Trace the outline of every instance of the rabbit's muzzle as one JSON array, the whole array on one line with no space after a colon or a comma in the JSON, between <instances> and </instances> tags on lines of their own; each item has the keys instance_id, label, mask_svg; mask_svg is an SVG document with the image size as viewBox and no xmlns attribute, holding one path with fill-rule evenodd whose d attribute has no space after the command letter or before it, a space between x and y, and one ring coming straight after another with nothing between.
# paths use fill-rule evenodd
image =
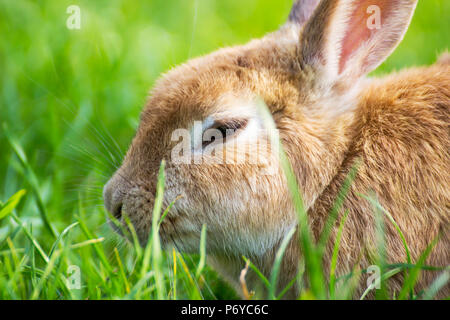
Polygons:
<instances>
[{"instance_id":1,"label":"rabbit's muzzle","mask_svg":"<svg viewBox=\"0 0 450 320\"><path fill-rule=\"evenodd\" d=\"M105 186L103 192L104 204L106 209L116 221L111 221L114 219L109 219L109 223L115 231L122 235L124 229L129 231L128 222L133 226L141 243L145 244L151 227L151 214L154 203L154 192L148 187L132 181L119 171L111 178Z\"/></svg>"}]
</instances>

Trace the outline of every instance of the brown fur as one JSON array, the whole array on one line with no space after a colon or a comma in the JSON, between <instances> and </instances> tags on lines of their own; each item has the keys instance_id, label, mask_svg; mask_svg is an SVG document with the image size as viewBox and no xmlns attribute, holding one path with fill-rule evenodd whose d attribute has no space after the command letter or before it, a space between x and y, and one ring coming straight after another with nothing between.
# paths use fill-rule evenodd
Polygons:
<instances>
[{"instance_id":1,"label":"brown fur","mask_svg":"<svg viewBox=\"0 0 450 320\"><path fill-rule=\"evenodd\" d=\"M356 264L362 269L374 263L372 258L375 241L374 209L361 195L374 193L382 206L390 213L404 234L414 263L435 237L441 237L427 261L428 265L445 266L450 264L449 216L450 208L450 134L449 130L450 104L450 67L448 55L444 55L439 64L428 67L410 69L378 79L358 81L361 88L353 99L354 106L337 110L333 109L349 89L342 81L335 82L331 92L322 93L323 86L318 81L318 72L309 61L312 53L305 51L305 39L310 43L323 38L322 31L310 23L304 30L312 30L306 38L302 28L291 21L277 32L243 46L220 50L210 55L192 60L164 75L154 88L141 118L140 126L122 166L105 188L105 203L110 211L115 211L118 203L130 217L141 239L145 241L150 228L157 172L162 159L168 160L166 172L165 206L182 194L162 225L161 236L164 245L176 245L180 250L197 252L201 227L207 225L208 251L210 262L239 289L239 274L244 265L242 254L248 257L268 276L277 248L289 228L296 220L284 176L278 164L276 174L270 176L262 175L260 167L253 165L174 164L170 162L170 153L176 142L171 141L172 130L190 127L194 120L202 120L209 116L228 109L237 101L251 101L260 96L270 109L301 188L314 236L319 236L343 182L355 160L360 159L361 164L342 209L350 212L344 228L338 260L338 274L345 274ZM300 253L297 240L293 239L288 247L280 275L280 288L296 276ZM405 250L399 235L390 222L386 219L387 262L406 262ZM435 277L437 272L424 272L417 288L424 289ZM401 275L392 281L390 289L395 292L401 285ZM256 276L250 272L246 279L251 288L255 286ZM300 41L296 41L290 35L292 30L300 30ZM338 1L322 1L323 6L334 7ZM297 293L295 286L287 297L294 298ZM329 266L330 246L324 263ZM270 154L261 153L261 157L272 158ZM450 294L447 286L443 294ZM361 291L366 285L361 282ZM305 12L296 15L304 17Z\"/></svg>"}]
</instances>

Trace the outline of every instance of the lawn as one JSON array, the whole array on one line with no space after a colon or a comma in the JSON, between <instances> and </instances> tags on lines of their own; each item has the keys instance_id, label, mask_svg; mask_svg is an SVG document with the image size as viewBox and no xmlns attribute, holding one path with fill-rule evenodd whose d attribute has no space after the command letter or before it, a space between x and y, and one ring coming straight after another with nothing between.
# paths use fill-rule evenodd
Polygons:
<instances>
[{"instance_id":1,"label":"lawn","mask_svg":"<svg viewBox=\"0 0 450 320\"><path fill-rule=\"evenodd\" d=\"M151 86L160 74L190 58L208 53L221 47L240 44L274 30L284 23L292 4L291 0L162 0L140 1L135 0L53 1L0 0L0 160L0 299L233 299L239 297L211 268L202 264L204 254L186 255L173 251L159 254L154 242L142 249L137 243L127 242L112 232L106 221L107 215L102 204L102 187L120 163L138 124L139 115ZM420 0L416 13L405 39L396 51L374 74L378 76L406 67L431 64L450 44L450 0ZM68 29L66 22L70 15L65 11L72 4L79 5L81 16L80 29ZM303 297L320 298L316 293L307 291Z\"/></svg>"}]
</instances>

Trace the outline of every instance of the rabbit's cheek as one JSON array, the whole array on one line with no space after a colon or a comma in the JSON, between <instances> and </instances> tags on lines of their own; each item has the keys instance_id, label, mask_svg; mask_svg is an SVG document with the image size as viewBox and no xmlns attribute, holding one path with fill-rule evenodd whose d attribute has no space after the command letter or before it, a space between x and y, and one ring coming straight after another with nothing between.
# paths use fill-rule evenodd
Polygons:
<instances>
[{"instance_id":1,"label":"rabbit's cheek","mask_svg":"<svg viewBox=\"0 0 450 320\"><path fill-rule=\"evenodd\" d=\"M163 223L168 226L161 233L164 238L164 231L172 235L175 243L185 251L198 252L201 229L204 223L207 228L207 237L208 253L215 253L232 252L246 254L261 254L277 243L285 232L295 223L295 215L289 215L290 210L288 197L281 197L272 191L285 189L278 167L262 172L265 168L230 166L226 167L218 166L209 171L207 166L186 167L186 173L178 181L179 186L189 178L190 182L186 184L187 188L183 192L183 198L176 202L173 207L174 215L167 215L169 222L174 216L173 229L170 222Z\"/></svg>"}]
</instances>

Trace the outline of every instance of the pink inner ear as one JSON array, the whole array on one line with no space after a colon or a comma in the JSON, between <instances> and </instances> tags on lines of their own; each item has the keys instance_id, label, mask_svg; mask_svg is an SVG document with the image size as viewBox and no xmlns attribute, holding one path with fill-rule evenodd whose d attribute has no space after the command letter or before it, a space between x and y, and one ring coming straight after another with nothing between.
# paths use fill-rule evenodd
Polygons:
<instances>
[{"instance_id":1,"label":"pink inner ear","mask_svg":"<svg viewBox=\"0 0 450 320\"><path fill-rule=\"evenodd\" d=\"M368 40L378 32L381 32L384 25L385 21L392 12L392 10L396 1L392 0L360 0L354 7L354 8L347 24L346 31L342 41L342 48L339 65L339 74L341 74L345 68L349 58L364 42ZM368 6L376 5L380 8L381 24L381 29L369 29L367 25L367 21L373 13L367 13ZM365 61L368 57L364 57Z\"/></svg>"}]
</instances>

